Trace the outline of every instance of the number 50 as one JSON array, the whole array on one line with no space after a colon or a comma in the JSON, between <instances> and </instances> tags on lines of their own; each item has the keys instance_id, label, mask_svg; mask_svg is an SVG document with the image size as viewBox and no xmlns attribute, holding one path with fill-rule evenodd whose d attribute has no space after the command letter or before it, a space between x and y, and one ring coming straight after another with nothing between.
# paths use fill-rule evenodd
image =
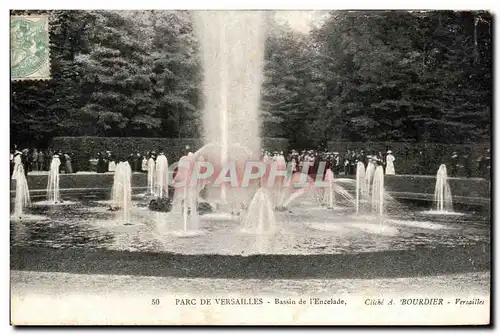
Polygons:
<instances>
[{"instance_id":1,"label":"number 50","mask_svg":"<svg viewBox=\"0 0 500 335\"><path fill-rule=\"evenodd\" d=\"M160 304L160 300L157 298L153 299L151 301L152 306L153 305L158 305Z\"/></svg>"}]
</instances>

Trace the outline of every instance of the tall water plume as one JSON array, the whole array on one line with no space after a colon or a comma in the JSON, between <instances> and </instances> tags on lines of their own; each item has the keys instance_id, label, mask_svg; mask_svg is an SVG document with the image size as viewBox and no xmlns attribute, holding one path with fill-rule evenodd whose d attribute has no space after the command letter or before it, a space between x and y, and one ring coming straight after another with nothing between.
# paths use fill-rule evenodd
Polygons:
<instances>
[{"instance_id":1,"label":"tall water plume","mask_svg":"<svg viewBox=\"0 0 500 335\"><path fill-rule=\"evenodd\" d=\"M61 163L58 155L54 155L51 162L48 178L47 191L47 200L49 203L56 204L60 202L59 178L59 168Z\"/></svg>"},{"instance_id":2,"label":"tall water plume","mask_svg":"<svg viewBox=\"0 0 500 335\"><path fill-rule=\"evenodd\" d=\"M243 217L242 222L243 229L248 232L256 234L272 234L275 230L276 226L276 222L271 192L267 189L261 186L256 193L249 206L247 214Z\"/></svg>"},{"instance_id":3,"label":"tall water plume","mask_svg":"<svg viewBox=\"0 0 500 335\"><path fill-rule=\"evenodd\" d=\"M382 166L377 166L374 173L372 186L371 193L371 200L372 212L382 218L384 211L384 197L385 193L384 184L384 171Z\"/></svg>"},{"instance_id":4,"label":"tall water plume","mask_svg":"<svg viewBox=\"0 0 500 335\"><path fill-rule=\"evenodd\" d=\"M334 178L334 174L331 169L327 169L325 176L325 180L327 184L327 186L325 190L325 198L324 200L327 206L327 208L331 209L334 208L335 204L335 199L334 182L335 182Z\"/></svg>"},{"instance_id":5,"label":"tall water plume","mask_svg":"<svg viewBox=\"0 0 500 335\"><path fill-rule=\"evenodd\" d=\"M434 196L434 210L441 212L453 212L453 205L452 196L447 174L447 170L445 164L441 164L437 172L436 177L436 182Z\"/></svg>"},{"instance_id":6,"label":"tall water plume","mask_svg":"<svg viewBox=\"0 0 500 335\"><path fill-rule=\"evenodd\" d=\"M116 168L114 176L114 180L112 188L112 205L118 209L118 219L121 223L126 224L130 223L130 217L132 205L132 196L131 179L132 173L131 168L128 162L119 162Z\"/></svg>"},{"instance_id":7,"label":"tall water plume","mask_svg":"<svg viewBox=\"0 0 500 335\"><path fill-rule=\"evenodd\" d=\"M360 198L364 195L365 191L365 185L364 181L365 177L365 167L363 162L359 162L357 163L356 174L356 203L355 201L356 209L356 213L359 214L360 206Z\"/></svg>"},{"instance_id":8,"label":"tall water plume","mask_svg":"<svg viewBox=\"0 0 500 335\"><path fill-rule=\"evenodd\" d=\"M376 167L374 163L370 161L367 165L365 172L363 189L363 193L366 199L369 201L370 196L371 186L372 183L375 170Z\"/></svg>"},{"instance_id":9,"label":"tall water plume","mask_svg":"<svg viewBox=\"0 0 500 335\"><path fill-rule=\"evenodd\" d=\"M14 216L17 220L23 217L24 208L30 206L30 196L27 182L24 169L22 164L16 165L16 169L13 174L13 177L16 181L16 190L14 206Z\"/></svg>"},{"instance_id":10,"label":"tall water plume","mask_svg":"<svg viewBox=\"0 0 500 335\"><path fill-rule=\"evenodd\" d=\"M155 189L156 181L155 183L156 175L156 165L155 161L153 157L148 158L147 167L147 180L148 184L147 189L147 195L154 195L155 193Z\"/></svg>"},{"instance_id":11,"label":"tall water plume","mask_svg":"<svg viewBox=\"0 0 500 335\"><path fill-rule=\"evenodd\" d=\"M168 173L169 175L168 166L168 160L164 154L159 154L156 160L156 165L155 169L156 171L156 175L154 179L156 192L154 193L160 198L164 197L168 198Z\"/></svg>"},{"instance_id":12,"label":"tall water plume","mask_svg":"<svg viewBox=\"0 0 500 335\"><path fill-rule=\"evenodd\" d=\"M196 156L190 153L188 155L181 157L174 180L174 185L176 185L173 199L171 212L176 216L180 215L183 226L183 232L186 233L197 229L199 219L197 210L199 198L199 180L192 180L193 176L195 179L197 175L193 175L193 170L195 166Z\"/></svg>"},{"instance_id":13,"label":"tall water plume","mask_svg":"<svg viewBox=\"0 0 500 335\"><path fill-rule=\"evenodd\" d=\"M199 39L201 50L204 73L203 85L204 97L204 111L203 115L204 137L205 143L213 143L221 146L221 162L226 163L229 144L237 143L255 152L260 151L259 116L260 93L263 76L263 63L266 32L267 15L262 11L198 11L194 13L195 25Z\"/></svg>"}]
</instances>

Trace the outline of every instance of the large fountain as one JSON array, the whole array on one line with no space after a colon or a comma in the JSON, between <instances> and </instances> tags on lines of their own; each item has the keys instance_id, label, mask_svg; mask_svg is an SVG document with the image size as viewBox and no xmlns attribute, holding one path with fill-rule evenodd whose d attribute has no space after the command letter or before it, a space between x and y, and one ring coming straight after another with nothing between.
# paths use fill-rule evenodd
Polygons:
<instances>
[{"instance_id":1,"label":"large fountain","mask_svg":"<svg viewBox=\"0 0 500 335\"><path fill-rule=\"evenodd\" d=\"M197 183L197 178L194 178L193 173L195 166L195 157L191 152L188 155L181 157L178 164L177 173L173 181L173 186L175 187L175 191L173 199L171 214L175 221L183 223L181 227L176 227L170 232L180 236L195 236L201 233L197 228L199 224L198 206L199 200L199 186ZM157 225L157 228L160 232L165 231L165 223L160 220Z\"/></svg>"},{"instance_id":2,"label":"large fountain","mask_svg":"<svg viewBox=\"0 0 500 335\"><path fill-rule=\"evenodd\" d=\"M63 200L61 196L60 185L60 164L61 166L60 154L54 154L51 161L48 175L47 179L46 194L46 200L34 202L32 205L37 207L42 206L51 206L49 207L58 206L69 206L78 203L74 201Z\"/></svg>"},{"instance_id":3,"label":"large fountain","mask_svg":"<svg viewBox=\"0 0 500 335\"><path fill-rule=\"evenodd\" d=\"M161 151L156 160L155 166L155 170L156 174L154 180L155 188L154 186L156 196L160 198L164 198L164 197L168 198L168 180L169 178L168 161L165 155Z\"/></svg>"},{"instance_id":4,"label":"large fountain","mask_svg":"<svg viewBox=\"0 0 500 335\"><path fill-rule=\"evenodd\" d=\"M48 178L47 191L47 202L51 204L57 204L61 202L60 196L59 183L59 171L61 162L60 161L59 155L54 155L51 162Z\"/></svg>"},{"instance_id":5,"label":"large fountain","mask_svg":"<svg viewBox=\"0 0 500 335\"><path fill-rule=\"evenodd\" d=\"M355 204L356 208L356 214L359 214L360 210L360 201L363 199L365 191L365 172L366 174L365 167L363 163L364 162L357 162L356 173L356 188L355 192L356 196L356 200Z\"/></svg>"},{"instance_id":6,"label":"large fountain","mask_svg":"<svg viewBox=\"0 0 500 335\"><path fill-rule=\"evenodd\" d=\"M262 11L197 11L195 15L195 24L199 39L204 73L203 80L204 102L203 120L205 147L195 153L195 159L202 156L214 166L217 175L226 170L232 168L238 173L238 182L241 182L242 175L247 160L251 160L260 150L260 92L263 75L264 53L266 34L267 14ZM225 180L220 183L215 183L215 188L207 185L207 192L212 201L219 203L222 210L237 213L242 210L256 191L256 187L244 187Z\"/></svg>"},{"instance_id":7,"label":"large fountain","mask_svg":"<svg viewBox=\"0 0 500 335\"><path fill-rule=\"evenodd\" d=\"M147 190L146 195L150 196L154 196L155 195L156 175L156 165L154 157L153 158L152 156L148 158L147 165Z\"/></svg>"},{"instance_id":8,"label":"large fountain","mask_svg":"<svg viewBox=\"0 0 500 335\"><path fill-rule=\"evenodd\" d=\"M328 169L325 176L325 180L327 184L324 201L327 206L328 209L333 209L335 205L336 201L335 200L334 183L335 181L334 174L331 169Z\"/></svg>"},{"instance_id":9,"label":"large fountain","mask_svg":"<svg viewBox=\"0 0 500 335\"><path fill-rule=\"evenodd\" d=\"M266 13L261 11L196 11L195 16L195 22L200 44L204 74L203 80L204 102L203 124L205 142L219 145L221 149L221 157L222 163L226 163L230 144L238 144L247 148L253 152L260 152L260 128L259 113L261 84L263 77L263 64L266 33Z\"/></svg>"},{"instance_id":10,"label":"large fountain","mask_svg":"<svg viewBox=\"0 0 500 335\"><path fill-rule=\"evenodd\" d=\"M439 168L436 175L436 183L434 197L435 211L443 213L449 212L453 212L453 208L452 197L450 187L448 180L446 167L443 163Z\"/></svg>"},{"instance_id":11,"label":"large fountain","mask_svg":"<svg viewBox=\"0 0 500 335\"><path fill-rule=\"evenodd\" d=\"M79 257L92 263L83 270L112 271L126 275L217 278L224 284L226 278L280 279L303 278L341 278L345 281L357 278L430 276L437 272L473 272L486 267L488 254L489 234L485 216L474 214L453 217L430 215L418 209L419 202L402 209L397 208L385 190L393 177L385 178L382 167L371 163L366 167L358 161L356 179L344 178L330 170L301 168L301 172L290 173L282 160L261 162L255 154L260 152L258 108L264 38L262 24L264 14L257 12L201 12L196 14L205 68L205 146L192 154L186 154L178 163L176 175L172 173L177 163L169 164L159 155L156 162L151 158L148 176L135 176L136 187L148 185L148 193L170 205L169 211L147 210L152 198L132 195L131 172L128 162L120 162L115 172L111 201L112 213L96 200L83 198L78 205L67 208L43 206L35 209L48 218L25 223L13 220L12 248L19 261L41 254L48 255L29 263L38 270L38 264L48 264L50 271L81 271L73 262ZM451 197L444 166L437 175L435 208L445 212L451 209ZM50 200L59 199L59 174L55 162L48 183ZM24 182L16 184L15 215L19 214L28 197ZM166 180L175 184L173 196L168 197ZM199 206L209 204L214 210L207 215ZM62 177L64 188L73 180L73 176ZM110 176L98 175L96 180L107 180ZM105 268L114 264L119 264L114 270ZM24 271L26 262L17 262Z\"/></svg>"},{"instance_id":12,"label":"large fountain","mask_svg":"<svg viewBox=\"0 0 500 335\"><path fill-rule=\"evenodd\" d=\"M247 212L242 221L243 231L261 235L262 234L272 234L276 226L276 222L275 215L272 204L271 194L269 190L263 187L257 191L250 204Z\"/></svg>"},{"instance_id":13,"label":"large fountain","mask_svg":"<svg viewBox=\"0 0 500 335\"><path fill-rule=\"evenodd\" d=\"M430 214L445 215L461 215L461 213L455 212L453 208L453 199L449 182L447 173L447 169L445 164L441 164L436 174L436 181L434 194L433 207L428 213Z\"/></svg>"},{"instance_id":14,"label":"large fountain","mask_svg":"<svg viewBox=\"0 0 500 335\"><path fill-rule=\"evenodd\" d=\"M362 194L364 195L365 199L366 200L370 198L370 194L371 186L372 183L375 170L376 167L374 163L370 160L367 165L366 168L363 180L364 180L364 184L362 190L363 190Z\"/></svg>"},{"instance_id":15,"label":"large fountain","mask_svg":"<svg viewBox=\"0 0 500 335\"><path fill-rule=\"evenodd\" d=\"M385 195L384 180L384 171L382 166L377 166L373 175L373 181L371 187L371 202L372 212L380 218L382 218L384 214L384 199Z\"/></svg>"},{"instance_id":16,"label":"large fountain","mask_svg":"<svg viewBox=\"0 0 500 335\"><path fill-rule=\"evenodd\" d=\"M129 162L123 161L118 163L115 171L112 189L112 199L111 197L112 208L117 211L117 222L121 224L127 225L131 224L132 194L131 180L132 172Z\"/></svg>"}]
</instances>

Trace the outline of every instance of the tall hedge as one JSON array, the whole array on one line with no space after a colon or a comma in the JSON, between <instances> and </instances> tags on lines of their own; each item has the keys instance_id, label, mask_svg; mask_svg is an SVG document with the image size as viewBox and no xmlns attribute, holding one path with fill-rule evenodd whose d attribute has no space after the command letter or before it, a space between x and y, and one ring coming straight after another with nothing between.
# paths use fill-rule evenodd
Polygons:
<instances>
[{"instance_id":1,"label":"tall hedge","mask_svg":"<svg viewBox=\"0 0 500 335\"><path fill-rule=\"evenodd\" d=\"M332 151L337 151L343 154L348 150L363 150L368 154L380 151L384 154L388 149L392 150L396 160L394 163L397 174L433 174L437 172L439 165L449 163L452 153L456 151L459 156L462 163L465 159L464 156L471 152L472 154L472 163L476 164L478 158L490 147L489 143L469 144L458 144L454 145L435 143L387 142L357 142L335 141L328 141L328 149Z\"/></svg>"},{"instance_id":2,"label":"tall hedge","mask_svg":"<svg viewBox=\"0 0 500 335\"><path fill-rule=\"evenodd\" d=\"M98 152L110 151L117 156L127 156L138 151L142 154L152 150L156 151L163 150L170 161L177 161L181 156L185 154L185 148L189 145L191 151L197 150L203 146L203 140L198 138L152 138L130 137L94 137L87 136L83 137L54 137L51 143L51 148L65 152L74 153L75 157L74 163L80 171L90 170L90 164L89 159L95 158ZM288 140L281 138L264 138L262 141L262 147L271 150L286 151L288 146Z\"/></svg>"},{"instance_id":3,"label":"tall hedge","mask_svg":"<svg viewBox=\"0 0 500 335\"><path fill-rule=\"evenodd\" d=\"M288 149L289 140L285 138L263 138L261 144L262 149L272 151L282 151L286 153Z\"/></svg>"}]
</instances>

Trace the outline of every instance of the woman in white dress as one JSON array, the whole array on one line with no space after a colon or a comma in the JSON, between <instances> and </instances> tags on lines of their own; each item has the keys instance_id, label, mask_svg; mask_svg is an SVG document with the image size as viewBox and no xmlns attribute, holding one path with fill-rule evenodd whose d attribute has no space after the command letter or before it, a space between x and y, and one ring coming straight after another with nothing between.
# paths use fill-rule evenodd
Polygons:
<instances>
[{"instance_id":1,"label":"woman in white dress","mask_svg":"<svg viewBox=\"0 0 500 335\"><path fill-rule=\"evenodd\" d=\"M143 156L141 167L142 172L147 172L148 170L148 158L147 160L146 156Z\"/></svg>"},{"instance_id":2,"label":"woman in white dress","mask_svg":"<svg viewBox=\"0 0 500 335\"><path fill-rule=\"evenodd\" d=\"M28 186L27 181L25 174L24 167L21 161L21 152L17 151L14 155L14 159L15 165L13 171L12 179L16 181L16 192L15 199L14 216L17 218L21 218L23 215L23 208L30 206L30 198Z\"/></svg>"},{"instance_id":3,"label":"woman in white dress","mask_svg":"<svg viewBox=\"0 0 500 335\"><path fill-rule=\"evenodd\" d=\"M394 164L395 158L392 154L392 151L390 150L387 151L386 162L386 175L395 175L395 171Z\"/></svg>"},{"instance_id":4,"label":"woman in white dress","mask_svg":"<svg viewBox=\"0 0 500 335\"><path fill-rule=\"evenodd\" d=\"M113 157L112 159L111 156L108 164L108 172L115 172L116 170L116 166L117 166L115 161Z\"/></svg>"},{"instance_id":5,"label":"woman in white dress","mask_svg":"<svg viewBox=\"0 0 500 335\"><path fill-rule=\"evenodd\" d=\"M19 166L22 166L21 152L16 150L13 156L13 160L14 164L12 178L14 181L15 179L16 181L19 170ZM24 169L23 170L24 172Z\"/></svg>"}]
</instances>

